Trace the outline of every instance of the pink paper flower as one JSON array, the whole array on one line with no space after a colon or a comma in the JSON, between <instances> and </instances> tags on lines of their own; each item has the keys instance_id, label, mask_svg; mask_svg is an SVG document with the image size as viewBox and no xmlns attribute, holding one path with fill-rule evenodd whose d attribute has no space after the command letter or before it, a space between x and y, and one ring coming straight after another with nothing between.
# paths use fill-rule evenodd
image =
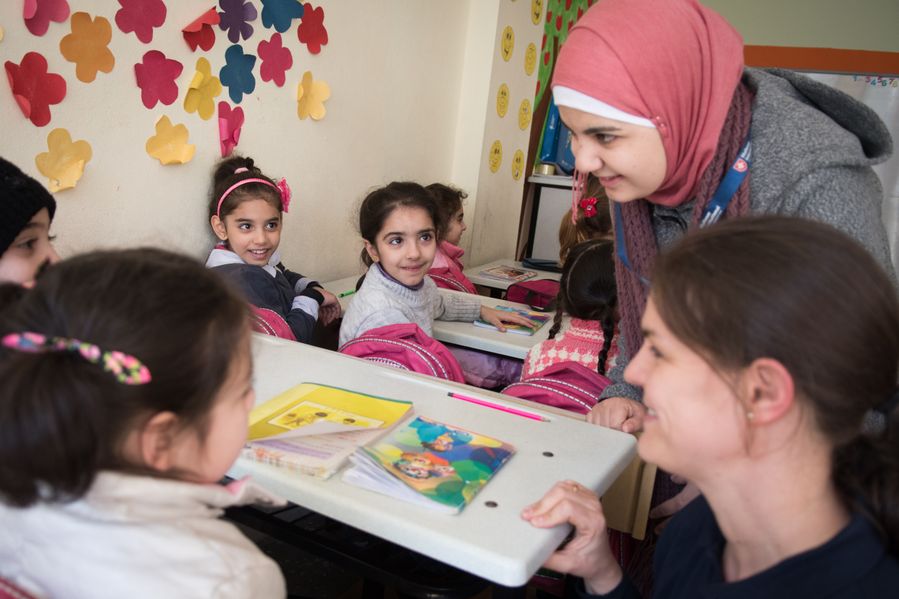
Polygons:
<instances>
[{"instance_id":1,"label":"pink paper flower","mask_svg":"<svg viewBox=\"0 0 899 599\"><path fill-rule=\"evenodd\" d=\"M5 64L6 72L14 98L25 116L35 125L40 127L49 123L51 118L50 105L59 104L64 98L66 94L66 83L64 78L58 74L48 73L48 67L46 59L41 54L33 52L27 52L19 65L8 60Z\"/></svg>"},{"instance_id":2,"label":"pink paper flower","mask_svg":"<svg viewBox=\"0 0 899 599\"><path fill-rule=\"evenodd\" d=\"M179 95L176 79L181 74L183 67L180 62L166 58L162 51L152 50L144 54L142 62L134 65L137 83L142 92L141 96L143 104L148 108L153 108L158 101L165 105L170 105L176 101Z\"/></svg>"},{"instance_id":3,"label":"pink paper flower","mask_svg":"<svg viewBox=\"0 0 899 599\"><path fill-rule=\"evenodd\" d=\"M153 37L153 29L161 26L165 21L167 11L163 0L117 0L121 6L115 16L115 21L120 30L125 34L133 32L142 43L149 43Z\"/></svg>"},{"instance_id":4,"label":"pink paper flower","mask_svg":"<svg viewBox=\"0 0 899 599\"><path fill-rule=\"evenodd\" d=\"M282 45L281 33L274 33L269 41L262 40L258 46L258 54L261 59L260 73L262 81L272 81L279 87L284 86L286 78L285 73L293 64L292 56L290 50Z\"/></svg>"},{"instance_id":5,"label":"pink paper flower","mask_svg":"<svg viewBox=\"0 0 899 599\"><path fill-rule=\"evenodd\" d=\"M67 0L26 0L24 4L23 15L26 26L33 35L42 36L47 32L50 22L63 22L69 17L70 9Z\"/></svg>"},{"instance_id":6,"label":"pink paper flower","mask_svg":"<svg viewBox=\"0 0 899 599\"><path fill-rule=\"evenodd\" d=\"M305 3L303 16L297 31L299 42L306 44L308 49L311 54L317 54L321 52L321 46L328 44L328 33L323 23L324 19L324 10L320 7L315 8L309 3Z\"/></svg>"},{"instance_id":7,"label":"pink paper flower","mask_svg":"<svg viewBox=\"0 0 899 599\"><path fill-rule=\"evenodd\" d=\"M232 108L227 102L221 101L218 105L219 116L218 118L221 155L223 158L230 155L238 143L244 119L244 114L241 107Z\"/></svg>"}]
</instances>

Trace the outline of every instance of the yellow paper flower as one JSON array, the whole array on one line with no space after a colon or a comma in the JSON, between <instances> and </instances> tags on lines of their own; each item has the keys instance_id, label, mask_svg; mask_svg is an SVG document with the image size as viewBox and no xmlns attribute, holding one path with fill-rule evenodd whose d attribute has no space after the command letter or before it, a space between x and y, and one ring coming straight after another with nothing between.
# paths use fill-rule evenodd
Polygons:
<instances>
[{"instance_id":1,"label":"yellow paper flower","mask_svg":"<svg viewBox=\"0 0 899 599\"><path fill-rule=\"evenodd\" d=\"M184 108L189 113L197 112L204 121L212 117L215 112L215 98L222 92L222 86L219 79L211 74L211 66L206 58L200 57L196 63L196 71L190 83L184 102Z\"/></svg>"},{"instance_id":2,"label":"yellow paper flower","mask_svg":"<svg viewBox=\"0 0 899 599\"><path fill-rule=\"evenodd\" d=\"M189 162L193 157L196 149L195 145L187 143L189 136L187 128L182 124L173 126L168 116L163 116L156 122L156 135L152 136L147 140L145 148L147 153L164 165L177 164L183 164Z\"/></svg>"},{"instance_id":3,"label":"yellow paper flower","mask_svg":"<svg viewBox=\"0 0 899 599\"><path fill-rule=\"evenodd\" d=\"M298 106L298 115L300 119L305 119L310 116L313 120L321 120L326 114L324 103L330 96L330 87L325 81L314 81L311 71L306 71L298 88L297 94Z\"/></svg>"},{"instance_id":4,"label":"yellow paper flower","mask_svg":"<svg viewBox=\"0 0 899 599\"><path fill-rule=\"evenodd\" d=\"M38 154L35 159L35 163L40 172L47 177L50 191L55 192L74 187L83 175L84 166L89 162L92 156L92 150L88 141L80 140L73 143L69 132L63 128L58 128L51 131L47 138L48 152Z\"/></svg>"},{"instance_id":5,"label":"yellow paper flower","mask_svg":"<svg viewBox=\"0 0 899 599\"><path fill-rule=\"evenodd\" d=\"M98 70L107 73L112 72L115 62L114 56L107 46L111 39L111 27L109 22L106 18L99 16L92 19L88 13L78 12L71 16L71 33L62 38L59 45L61 53L68 61L76 64L76 77L81 81L89 83L95 80Z\"/></svg>"}]
</instances>

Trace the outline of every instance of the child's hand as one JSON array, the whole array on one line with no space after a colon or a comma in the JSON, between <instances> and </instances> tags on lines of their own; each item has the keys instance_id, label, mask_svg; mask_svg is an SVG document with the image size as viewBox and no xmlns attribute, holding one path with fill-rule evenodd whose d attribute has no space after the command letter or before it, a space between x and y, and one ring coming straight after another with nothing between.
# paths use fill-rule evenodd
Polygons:
<instances>
[{"instance_id":1,"label":"child's hand","mask_svg":"<svg viewBox=\"0 0 899 599\"><path fill-rule=\"evenodd\" d=\"M327 326L333 322L341 316L341 308L337 297L332 293L320 287L314 288L321 293L324 299L319 310L319 318L323 325Z\"/></svg>"},{"instance_id":2,"label":"child's hand","mask_svg":"<svg viewBox=\"0 0 899 599\"><path fill-rule=\"evenodd\" d=\"M499 331L503 332L507 329L503 325L503 323L522 325L534 330L539 327L536 323L518 314L495 309L486 306L482 306L480 312L481 319L496 327Z\"/></svg>"},{"instance_id":3,"label":"child's hand","mask_svg":"<svg viewBox=\"0 0 899 599\"><path fill-rule=\"evenodd\" d=\"M593 407L587 417L588 422L629 433L633 433L642 429L646 408L642 403L631 399L620 397L611 397L601 401Z\"/></svg>"}]
</instances>

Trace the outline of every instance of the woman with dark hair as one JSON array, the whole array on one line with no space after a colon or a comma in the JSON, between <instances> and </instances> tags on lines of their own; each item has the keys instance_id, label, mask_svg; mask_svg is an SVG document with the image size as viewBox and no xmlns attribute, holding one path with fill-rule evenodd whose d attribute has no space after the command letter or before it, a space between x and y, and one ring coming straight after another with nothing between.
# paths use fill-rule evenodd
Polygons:
<instances>
[{"instance_id":1,"label":"woman with dark hair","mask_svg":"<svg viewBox=\"0 0 899 599\"><path fill-rule=\"evenodd\" d=\"M843 598L894 596L899 584L899 302L891 279L864 248L830 226L806 220L782 217L757 217L730 221L690 235L658 259L651 275L652 288L641 325L645 340L625 371L627 381L643 388L647 412L638 446L640 457L693 482L703 494L673 518L660 537L654 564L656 596L668 598L707 597L749 598L812 597ZM609 551L602 508L595 494L572 481L563 481L522 514L538 528L570 523L577 530L572 540L550 558L546 567L583 577L581 593L620 598L638 596Z\"/></svg>"}]
</instances>

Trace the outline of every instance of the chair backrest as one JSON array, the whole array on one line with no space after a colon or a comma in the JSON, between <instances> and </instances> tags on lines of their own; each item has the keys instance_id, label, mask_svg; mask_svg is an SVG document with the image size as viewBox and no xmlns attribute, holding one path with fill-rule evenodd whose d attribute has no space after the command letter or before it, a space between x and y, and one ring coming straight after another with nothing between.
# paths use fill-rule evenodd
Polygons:
<instances>
[{"instance_id":1,"label":"chair backrest","mask_svg":"<svg viewBox=\"0 0 899 599\"><path fill-rule=\"evenodd\" d=\"M588 413L595 405L600 394L610 382L608 378L576 362L568 361L554 364L534 375L512 384L503 389L502 393L543 404L561 408L582 414Z\"/></svg>"},{"instance_id":2,"label":"chair backrest","mask_svg":"<svg viewBox=\"0 0 899 599\"><path fill-rule=\"evenodd\" d=\"M361 336L347 342L339 348L339 352L396 368L428 375L447 380L464 383L464 375L460 365L453 355L444 345L427 335L415 323L404 323L388 325L367 331Z\"/></svg>"},{"instance_id":3,"label":"chair backrest","mask_svg":"<svg viewBox=\"0 0 899 599\"><path fill-rule=\"evenodd\" d=\"M538 309L550 309L554 303L558 294L560 286L558 281L550 279L538 279L514 283L507 288L506 295L506 300L514 302L523 303Z\"/></svg>"},{"instance_id":4,"label":"chair backrest","mask_svg":"<svg viewBox=\"0 0 899 599\"><path fill-rule=\"evenodd\" d=\"M251 306L253 314L253 318L252 327L254 331L289 340L296 341L296 337L285 319L272 310L255 306Z\"/></svg>"},{"instance_id":5,"label":"chair backrest","mask_svg":"<svg viewBox=\"0 0 899 599\"><path fill-rule=\"evenodd\" d=\"M36 599L33 595L24 591L7 580L0 577L0 599Z\"/></svg>"}]
</instances>

